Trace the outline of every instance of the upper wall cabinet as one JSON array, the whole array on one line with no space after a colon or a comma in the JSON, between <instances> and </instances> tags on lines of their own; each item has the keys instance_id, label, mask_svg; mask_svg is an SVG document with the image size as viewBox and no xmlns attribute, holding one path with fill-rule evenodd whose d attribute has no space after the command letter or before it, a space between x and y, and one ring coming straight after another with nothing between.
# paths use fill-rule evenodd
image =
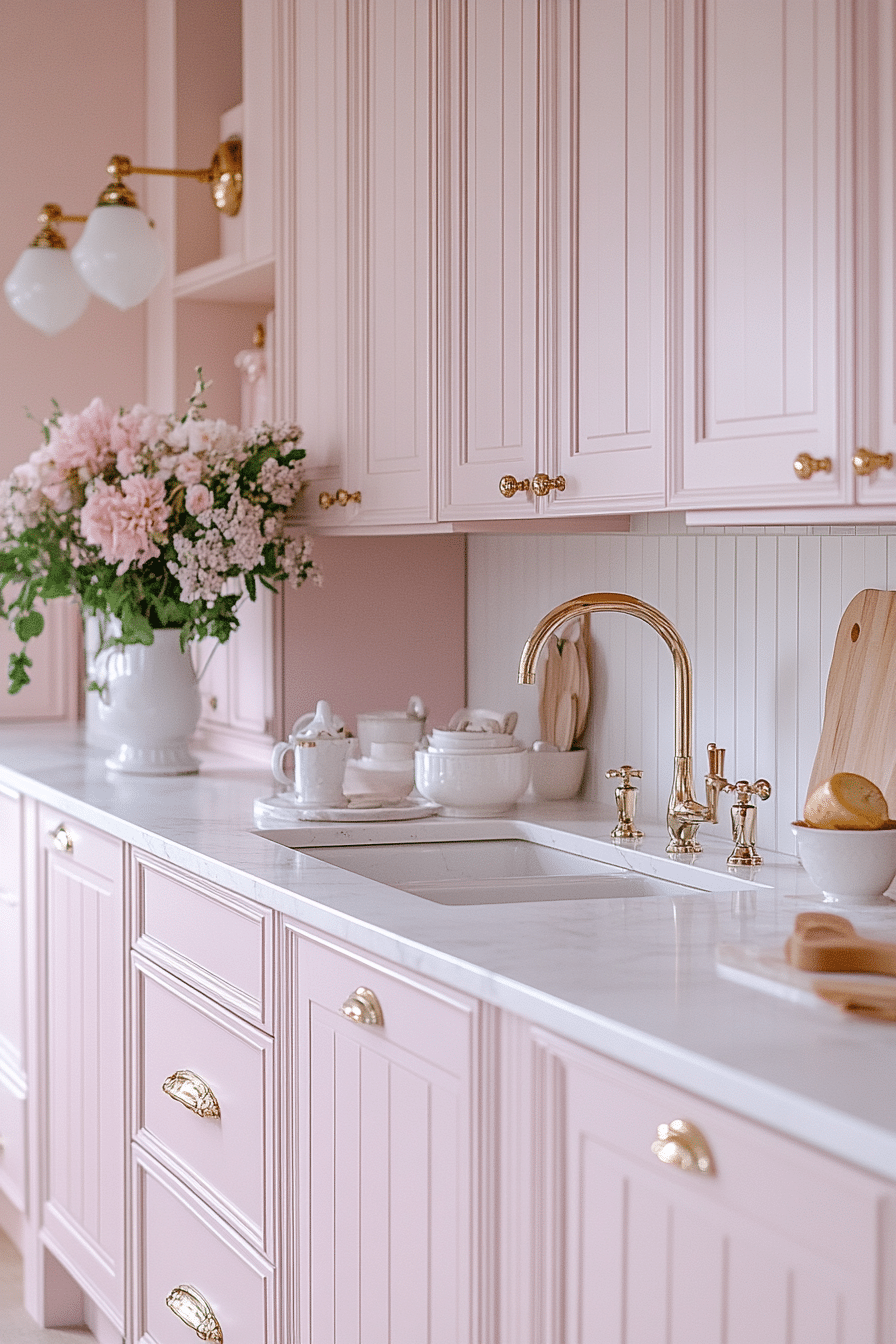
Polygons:
<instances>
[{"instance_id":1,"label":"upper wall cabinet","mask_svg":"<svg viewBox=\"0 0 896 1344\"><path fill-rule=\"evenodd\" d=\"M450 9L448 79L441 108L448 141L440 177L444 207L440 220L440 519L487 519L632 510L664 504L665 402L665 6L655 0L625 0L540 6L521 0L474 4L459 0Z\"/></svg>"},{"instance_id":2,"label":"upper wall cabinet","mask_svg":"<svg viewBox=\"0 0 896 1344\"><path fill-rule=\"evenodd\" d=\"M364 530L384 524L403 524L414 530L435 520L434 474L429 460L433 434L433 291L432 274L434 91L437 8L421 0L298 0L281 6L280 81L282 90L281 213L283 224L276 341L278 410L303 425L310 483L299 510L303 520L331 529Z\"/></svg>"},{"instance_id":3,"label":"upper wall cabinet","mask_svg":"<svg viewBox=\"0 0 896 1344\"><path fill-rule=\"evenodd\" d=\"M661 507L665 500L665 6L657 0L620 0L541 7L530 0L451 1L437 6L418 0L300 0L282 6L281 83L283 99L281 266L276 337L279 409L303 424L311 471L301 517L322 530L407 526Z\"/></svg>"},{"instance_id":4,"label":"upper wall cabinet","mask_svg":"<svg viewBox=\"0 0 896 1344\"><path fill-rule=\"evenodd\" d=\"M849 6L834 0L769 0L747 7L737 0L687 0L683 51L705 53L703 66L683 69L682 202L684 260L677 291L684 318L682 361L675 378L685 389L681 438L676 447L671 504L693 508L823 509L830 518L853 505L896 503L896 473L870 459L871 475L859 476L852 462L857 450L886 454L896 445L893 358L893 6L879 0Z\"/></svg>"}]
</instances>

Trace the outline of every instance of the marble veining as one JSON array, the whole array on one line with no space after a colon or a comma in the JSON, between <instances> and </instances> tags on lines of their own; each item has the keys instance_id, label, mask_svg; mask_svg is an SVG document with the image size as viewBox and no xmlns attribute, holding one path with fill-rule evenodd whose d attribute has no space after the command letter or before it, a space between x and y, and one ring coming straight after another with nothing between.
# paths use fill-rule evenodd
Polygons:
<instances>
[{"instance_id":1,"label":"marble veining","mask_svg":"<svg viewBox=\"0 0 896 1344\"><path fill-rule=\"evenodd\" d=\"M665 828L653 827L637 849L611 846L606 841L611 824L586 803L524 804L506 817L483 823L444 819L295 828L305 844L431 839L520 837L616 861L620 867L682 884L665 895L464 906L440 905L295 852L253 831L252 800L271 791L267 773L220 757L206 757L199 777L160 779L113 776L104 769L102 753L85 746L77 726L31 725L0 728L0 781L211 881L420 974L424 974L889 1178L896 1179L896 1025L847 1017L831 1006L794 1004L723 978L716 971L715 950L719 944L782 944L797 912L820 904L820 896L792 856L770 855L761 869L732 874L724 864L731 844L712 837L694 861L665 856ZM860 931L896 938L896 904L848 913Z\"/></svg>"}]
</instances>

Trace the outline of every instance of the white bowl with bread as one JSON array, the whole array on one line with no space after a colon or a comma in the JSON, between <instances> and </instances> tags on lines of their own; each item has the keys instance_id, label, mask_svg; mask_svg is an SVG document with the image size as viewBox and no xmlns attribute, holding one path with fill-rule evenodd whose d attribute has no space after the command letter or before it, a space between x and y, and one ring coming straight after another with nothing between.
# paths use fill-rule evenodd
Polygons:
<instances>
[{"instance_id":1,"label":"white bowl with bread","mask_svg":"<svg viewBox=\"0 0 896 1344\"><path fill-rule=\"evenodd\" d=\"M896 822L890 820L886 798L874 783L857 774L840 772L824 782L807 798L803 821L794 823L792 828L797 840L800 860L811 881L821 889L826 902L851 905L880 903L896 877Z\"/></svg>"}]
</instances>

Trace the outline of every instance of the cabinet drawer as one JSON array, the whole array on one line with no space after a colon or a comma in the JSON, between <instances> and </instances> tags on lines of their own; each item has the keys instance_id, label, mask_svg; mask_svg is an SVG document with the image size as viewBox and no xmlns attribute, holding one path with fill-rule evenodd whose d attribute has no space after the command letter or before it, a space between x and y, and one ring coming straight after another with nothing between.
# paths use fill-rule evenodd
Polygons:
<instances>
[{"instance_id":1,"label":"cabinet drawer","mask_svg":"<svg viewBox=\"0 0 896 1344\"><path fill-rule=\"evenodd\" d=\"M246 1019L267 1028L270 1016L270 967L273 912L147 855L138 853L134 855L135 946L142 953Z\"/></svg>"},{"instance_id":2,"label":"cabinet drawer","mask_svg":"<svg viewBox=\"0 0 896 1344\"><path fill-rule=\"evenodd\" d=\"M20 1092L11 1090L0 1074L0 1189L18 1210L25 1211L25 1101Z\"/></svg>"},{"instance_id":3,"label":"cabinet drawer","mask_svg":"<svg viewBox=\"0 0 896 1344\"><path fill-rule=\"evenodd\" d=\"M269 1157L271 1150L272 1039L134 955L134 996L138 1089L134 1133L159 1159L170 1165L205 1198L214 1202L249 1241L263 1249L270 1241ZM204 1082L212 1095L197 1099L197 1090ZM180 1081L173 1076L186 1070L196 1078ZM163 1090L165 1080L184 1101Z\"/></svg>"},{"instance_id":4,"label":"cabinet drawer","mask_svg":"<svg viewBox=\"0 0 896 1344\"><path fill-rule=\"evenodd\" d=\"M188 1327L166 1303L172 1291L180 1287L193 1288L208 1303L227 1344L273 1344L273 1289L271 1267L199 1202L193 1200L172 1176L138 1152L135 1165L138 1256L135 1265L136 1301L136 1337L144 1344L186 1344L194 1338Z\"/></svg>"},{"instance_id":5,"label":"cabinet drawer","mask_svg":"<svg viewBox=\"0 0 896 1344\"><path fill-rule=\"evenodd\" d=\"M39 845L56 865L72 864L105 880L117 878L121 873L122 843L116 839L47 805L40 805L38 811Z\"/></svg>"}]
</instances>

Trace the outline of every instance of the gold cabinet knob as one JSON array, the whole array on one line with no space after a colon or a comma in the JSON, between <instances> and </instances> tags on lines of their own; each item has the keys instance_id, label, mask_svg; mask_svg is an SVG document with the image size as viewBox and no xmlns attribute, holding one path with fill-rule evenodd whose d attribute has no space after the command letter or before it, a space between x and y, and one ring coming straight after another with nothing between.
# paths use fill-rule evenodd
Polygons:
<instances>
[{"instance_id":1,"label":"gold cabinet knob","mask_svg":"<svg viewBox=\"0 0 896 1344\"><path fill-rule=\"evenodd\" d=\"M383 1013L377 997L373 991L364 987L358 987L343 1003L341 1010L346 1017L359 1024L380 1026L384 1025Z\"/></svg>"},{"instance_id":2,"label":"gold cabinet knob","mask_svg":"<svg viewBox=\"0 0 896 1344\"><path fill-rule=\"evenodd\" d=\"M532 489L536 496L542 497L548 494L552 489L562 493L566 487L566 482L564 477L560 475L555 478L551 478L543 473L538 473L532 479Z\"/></svg>"},{"instance_id":3,"label":"gold cabinet knob","mask_svg":"<svg viewBox=\"0 0 896 1344\"><path fill-rule=\"evenodd\" d=\"M326 511L334 504L344 507L350 502L361 504L361 491L349 492L343 488L339 488L334 495L324 491L319 494L319 506Z\"/></svg>"},{"instance_id":4,"label":"gold cabinet knob","mask_svg":"<svg viewBox=\"0 0 896 1344\"><path fill-rule=\"evenodd\" d=\"M166 1304L181 1321L194 1330L199 1339L223 1344L223 1331L209 1303L199 1291L190 1285L179 1285L170 1292L166 1298Z\"/></svg>"},{"instance_id":5,"label":"gold cabinet knob","mask_svg":"<svg viewBox=\"0 0 896 1344\"><path fill-rule=\"evenodd\" d=\"M893 467L893 453L879 454L864 448L858 448L853 456L852 461L853 468L856 475L862 477L870 476L877 470L882 468L889 470Z\"/></svg>"},{"instance_id":6,"label":"gold cabinet knob","mask_svg":"<svg viewBox=\"0 0 896 1344\"><path fill-rule=\"evenodd\" d=\"M499 489L502 495L506 498L512 498L517 491L527 491L532 488L532 484L528 477L520 481L511 475L504 475L499 482Z\"/></svg>"},{"instance_id":7,"label":"gold cabinet knob","mask_svg":"<svg viewBox=\"0 0 896 1344\"><path fill-rule=\"evenodd\" d=\"M794 473L802 480L808 480L815 472L832 472L832 461L830 457L814 458L806 453L800 453L793 462Z\"/></svg>"},{"instance_id":8,"label":"gold cabinet knob","mask_svg":"<svg viewBox=\"0 0 896 1344\"><path fill-rule=\"evenodd\" d=\"M162 1084L162 1091L198 1115L205 1118L218 1118L221 1114L219 1104L211 1088L201 1077L189 1070L173 1072Z\"/></svg>"},{"instance_id":9,"label":"gold cabinet knob","mask_svg":"<svg viewBox=\"0 0 896 1344\"><path fill-rule=\"evenodd\" d=\"M64 824L59 824L55 830L51 832L51 838L54 848L63 853L72 853L74 848L73 839Z\"/></svg>"},{"instance_id":10,"label":"gold cabinet knob","mask_svg":"<svg viewBox=\"0 0 896 1344\"><path fill-rule=\"evenodd\" d=\"M715 1167L711 1152L707 1142L698 1128L690 1122L683 1120L674 1120L668 1124L660 1124L657 1129L657 1138L651 1146L653 1152L662 1162L679 1167L683 1170L706 1175L715 1175Z\"/></svg>"}]
</instances>

